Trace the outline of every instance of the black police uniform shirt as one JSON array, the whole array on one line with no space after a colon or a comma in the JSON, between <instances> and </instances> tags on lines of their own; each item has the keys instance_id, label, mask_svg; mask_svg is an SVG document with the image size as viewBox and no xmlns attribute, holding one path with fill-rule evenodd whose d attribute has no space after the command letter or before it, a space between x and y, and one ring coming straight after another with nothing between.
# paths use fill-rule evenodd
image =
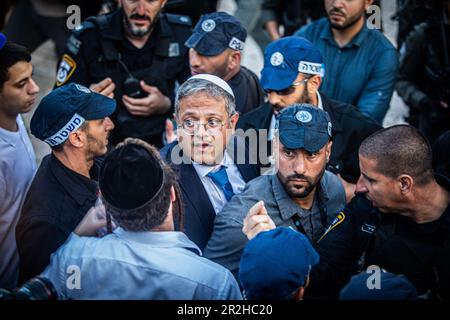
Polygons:
<instances>
[{"instance_id":1,"label":"black police uniform shirt","mask_svg":"<svg viewBox=\"0 0 450 320\"><path fill-rule=\"evenodd\" d=\"M96 202L98 189L97 182L75 172L64 166L54 155L50 154L43 159L25 199L20 218L16 228L16 240L20 260L19 267L19 284L41 273L49 263L51 254L57 250L66 240L70 234L81 221L85 214ZM91 177L95 179L98 172L98 163L94 162L94 166L91 170Z\"/></svg>"},{"instance_id":2,"label":"black police uniform shirt","mask_svg":"<svg viewBox=\"0 0 450 320\"><path fill-rule=\"evenodd\" d=\"M429 294L431 298L439 297L445 299L450 299L450 204L445 210L439 219L428 223L418 224L409 218L397 214L381 213L363 195L359 194L340 212L319 241L316 248L322 260L311 272L311 281L308 290L309 297L320 297L337 295L339 290L347 283L351 275L359 270L363 272L371 265L376 265L392 273L405 275L408 279L417 289L419 296ZM448 191L450 191L450 180L444 176L436 175L437 182Z\"/></svg>"},{"instance_id":3,"label":"black police uniform shirt","mask_svg":"<svg viewBox=\"0 0 450 320\"><path fill-rule=\"evenodd\" d=\"M87 19L73 34L69 39L67 45L67 50L60 63L57 75L56 87L71 82L75 82L88 86L93 83L97 83L108 77L112 78L116 86L114 93L118 107L112 117L116 127L113 132L113 142L117 142L126 137L130 136L146 139L150 136L161 135L164 129L165 118L170 117L173 111L169 110L166 114L147 117L132 116L126 109L122 102L124 91L123 83L129 76L124 67L119 63L119 59L123 62L133 76L139 80L144 80L148 85L155 86L165 95L174 101L174 90L176 81L182 84L190 75L188 56L188 49L183 45L192 32L190 17L168 14L162 14L156 23L148 41L143 48L139 49L133 46L124 36L123 17L122 9L120 9L110 14Z\"/></svg>"},{"instance_id":4,"label":"black police uniform shirt","mask_svg":"<svg viewBox=\"0 0 450 320\"><path fill-rule=\"evenodd\" d=\"M252 71L248 69L241 65L239 72L227 82L232 89L235 96L236 104L236 109L241 115L246 113L257 108L264 103L264 92L259 82L258 78Z\"/></svg>"}]
</instances>

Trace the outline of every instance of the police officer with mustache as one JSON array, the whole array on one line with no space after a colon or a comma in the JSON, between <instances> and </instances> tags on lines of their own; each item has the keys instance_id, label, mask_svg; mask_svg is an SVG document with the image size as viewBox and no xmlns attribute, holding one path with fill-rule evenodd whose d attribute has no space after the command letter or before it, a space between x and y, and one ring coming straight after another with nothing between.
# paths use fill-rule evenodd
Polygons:
<instances>
[{"instance_id":1,"label":"police officer with mustache","mask_svg":"<svg viewBox=\"0 0 450 320\"><path fill-rule=\"evenodd\" d=\"M143 1L120 0L118 9L110 14L89 18L75 30L67 43L66 51L60 62L55 87L71 82L80 83L101 94L115 98L118 107L112 119L116 126L111 140L115 144L127 137L140 138L161 148L165 120L173 113L172 104L176 80L181 84L190 74L188 62L188 49L183 44L192 32L190 17L161 12L167 0Z\"/></svg>"}]
</instances>

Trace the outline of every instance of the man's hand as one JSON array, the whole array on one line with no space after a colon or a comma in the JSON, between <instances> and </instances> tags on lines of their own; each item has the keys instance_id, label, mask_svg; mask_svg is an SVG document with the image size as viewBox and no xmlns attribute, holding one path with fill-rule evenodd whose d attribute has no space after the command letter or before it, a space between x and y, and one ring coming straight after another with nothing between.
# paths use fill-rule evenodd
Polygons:
<instances>
[{"instance_id":1,"label":"man's hand","mask_svg":"<svg viewBox=\"0 0 450 320\"><path fill-rule=\"evenodd\" d=\"M275 224L268 214L263 201L259 201L253 206L249 210L247 215L244 220L242 230L249 240L253 239L256 235L263 231L271 230L276 228Z\"/></svg>"},{"instance_id":2,"label":"man's hand","mask_svg":"<svg viewBox=\"0 0 450 320\"><path fill-rule=\"evenodd\" d=\"M141 81L140 84L143 90L148 93L148 96L143 98L132 98L126 95L122 95L122 100L127 109L132 115L137 116L149 116L155 114L164 114L169 110L171 106L171 102L169 98L161 93L157 87L147 85L144 81Z\"/></svg>"},{"instance_id":3,"label":"man's hand","mask_svg":"<svg viewBox=\"0 0 450 320\"><path fill-rule=\"evenodd\" d=\"M77 235L82 236L97 236L97 232L99 229L106 228L107 224L105 206L104 208L103 204L98 203L92 207L91 207L82 220L78 225L74 231Z\"/></svg>"},{"instance_id":4,"label":"man's hand","mask_svg":"<svg viewBox=\"0 0 450 320\"><path fill-rule=\"evenodd\" d=\"M114 98L115 83L113 82L111 78L105 78L105 79L99 82L100 83L91 84L89 88L93 91L101 94L110 98Z\"/></svg>"},{"instance_id":5,"label":"man's hand","mask_svg":"<svg viewBox=\"0 0 450 320\"><path fill-rule=\"evenodd\" d=\"M279 26L277 21L271 20L272 21L267 21L265 25L265 28L270 37L272 41L278 40L281 36L279 32Z\"/></svg>"}]
</instances>

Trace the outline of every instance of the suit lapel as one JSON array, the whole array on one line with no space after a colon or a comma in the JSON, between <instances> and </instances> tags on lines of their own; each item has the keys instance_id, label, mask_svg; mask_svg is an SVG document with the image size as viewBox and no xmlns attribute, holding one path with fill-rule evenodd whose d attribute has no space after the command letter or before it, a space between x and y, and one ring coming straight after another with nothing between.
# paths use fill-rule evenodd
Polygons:
<instances>
[{"instance_id":1,"label":"suit lapel","mask_svg":"<svg viewBox=\"0 0 450 320\"><path fill-rule=\"evenodd\" d=\"M199 219L202 223L205 228L209 229L213 222L215 217L215 212L204 187L199 177L192 164L180 164L180 173L181 187L183 191L183 196L185 197L185 201L189 201L190 205L193 209L191 213L197 215Z\"/></svg>"}]
</instances>

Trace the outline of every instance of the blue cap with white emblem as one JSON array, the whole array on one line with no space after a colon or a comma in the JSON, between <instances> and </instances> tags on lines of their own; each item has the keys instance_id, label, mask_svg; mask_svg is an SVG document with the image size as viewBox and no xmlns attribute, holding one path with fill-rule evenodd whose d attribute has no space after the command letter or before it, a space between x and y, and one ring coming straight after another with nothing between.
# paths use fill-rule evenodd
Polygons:
<instances>
[{"instance_id":1,"label":"blue cap with white emblem","mask_svg":"<svg viewBox=\"0 0 450 320\"><path fill-rule=\"evenodd\" d=\"M206 56L214 56L218 55L228 48L239 51L243 51L247 34L246 30L236 18L224 12L214 12L214 13L203 15L195 27L192 35L188 39L185 44L188 48L193 48L200 54Z\"/></svg>"},{"instance_id":2,"label":"blue cap with white emblem","mask_svg":"<svg viewBox=\"0 0 450 320\"><path fill-rule=\"evenodd\" d=\"M332 125L328 113L312 105L306 104L295 104L282 110L279 115L276 127L279 131L279 138L281 143L288 149L303 149L311 153L315 153L325 146L325 144L332 138Z\"/></svg>"},{"instance_id":3,"label":"blue cap with white emblem","mask_svg":"<svg viewBox=\"0 0 450 320\"><path fill-rule=\"evenodd\" d=\"M313 46L313 44L305 38L293 36L282 38L269 44L265 51L264 58L264 66L261 75L261 84L264 90L280 90L285 89L292 85L299 73L324 76L325 68L322 56L319 50Z\"/></svg>"}]
</instances>

